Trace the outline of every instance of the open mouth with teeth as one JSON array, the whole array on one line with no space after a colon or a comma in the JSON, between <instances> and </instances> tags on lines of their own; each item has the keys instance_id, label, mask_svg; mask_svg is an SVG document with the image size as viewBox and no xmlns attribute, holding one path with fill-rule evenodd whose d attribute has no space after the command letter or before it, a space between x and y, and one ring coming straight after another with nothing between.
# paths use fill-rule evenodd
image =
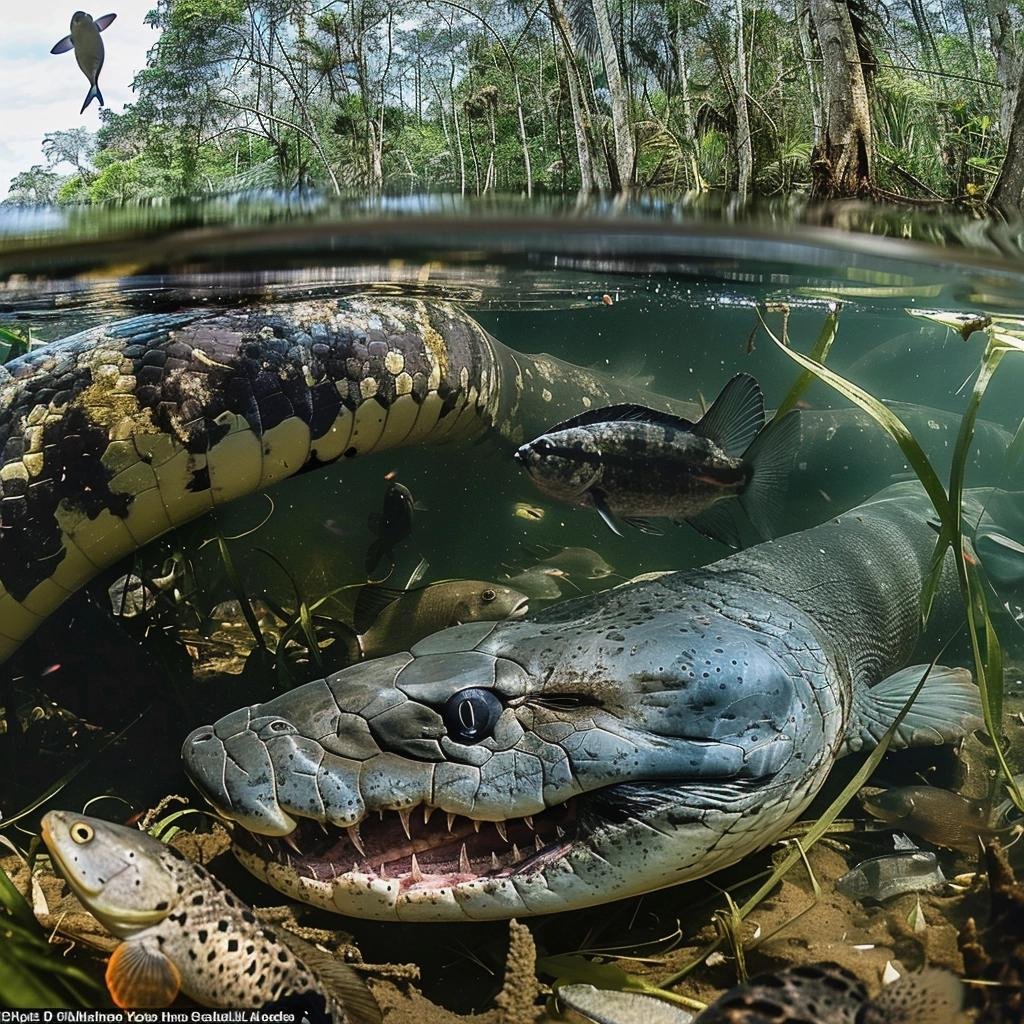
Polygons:
<instances>
[{"instance_id":1,"label":"open mouth with teeth","mask_svg":"<svg viewBox=\"0 0 1024 1024\"><path fill-rule=\"evenodd\" d=\"M348 874L398 883L399 891L437 889L490 878L499 878L532 872L561 857L569 850L577 834L577 797L538 814L501 821L483 821L441 811L423 804L411 809L373 811L357 825L344 828L303 818L289 835L275 837L258 834L236 825L233 840L244 850L288 866L296 875L325 883Z\"/></svg>"}]
</instances>

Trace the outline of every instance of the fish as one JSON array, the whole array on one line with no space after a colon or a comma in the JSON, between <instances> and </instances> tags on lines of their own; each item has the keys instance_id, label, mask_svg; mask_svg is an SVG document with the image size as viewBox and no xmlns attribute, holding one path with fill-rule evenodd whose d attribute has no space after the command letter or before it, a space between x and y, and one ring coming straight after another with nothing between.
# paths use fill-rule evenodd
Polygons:
<instances>
[{"instance_id":1,"label":"fish","mask_svg":"<svg viewBox=\"0 0 1024 1024\"><path fill-rule=\"evenodd\" d=\"M743 372L732 378L698 422L631 403L588 411L558 424L539 437L521 446L513 456L544 495L574 504L593 507L611 530L622 536L617 517L647 533L658 533L649 521L653 517L687 522L709 537L733 547L740 546L741 529L734 510L738 503L763 540L773 536L772 523L778 519L787 479L800 443L800 414L794 411L766 427L763 395L756 379Z\"/></svg>"},{"instance_id":2,"label":"fish","mask_svg":"<svg viewBox=\"0 0 1024 1024\"><path fill-rule=\"evenodd\" d=\"M370 583L360 589L356 597L353 613L353 623L364 658L374 658L400 651L407 651L421 639L447 627L475 621L495 621L524 618L529 609L529 600L525 594L507 585L479 580L458 579L436 582L412 589L399 590Z\"/></svg>"},{"instance_id":3,"label":"fish","mask_svg":"<svg viewBox=\"0 0 1024 1024\"><path fill-rule=\"evenodd\" d=\"M365 565L365 570L368 577L372 575L383 558L387 556L394 566L394 549L411 535L413 527L415 501L409 489L393 479L388 479L380 513L371 514L369 521L370 529L376 533L376 537L367 550Z\"/></svg>"},{"instance_id":4,"label":"fish","mask_svg":"<svg viewBox=\"0 0 1024 1024\"><path fill-rule=\"evenodd\" d=\"M516 502L513 507L513 515L519 518L525 519L529 521L538 521L544 518L545 510L541 507L524 502Z\"/></svg>"},{"instance_id":5,"label":"fish","mask_svg":"<svg viewBox=\"0 0 1024 1024\"><path fill-rule=\"evenodd\" d=\"M995 832L989 825L985 809L981 803L969 800L954 792L931 786L905 786L882 791L862 791L860 798L864 809L874 817L936 845L975 854L980 851L979 839L990 838Z\"/></svg>"},{"instance_id":6,"label":"fish","mask_svg":"<svg viewBox=\"0 0 1024 1024\"><path fill-rule=\"evenodd\" d=\"M597 552L587 547L571 546L547 556L541 557L539 561L523 571L542 570L548 568L559 570L571 577L594 581L604 579L614 574L614 568Z\"/></svg>"},{"instance_id":7,"label":"fish","mask_svg":"<svg viewBox=\"0 0 1024 1024\"><path fill-rule=\"evenodd\" d=\"M726 992L696 1018L695 1024L803 1024L815 1020L823 1024L957 1024L962 1018L963 984L951 972L935 968L927 968L919 972L902 976L883 988L876 998L869 998L866 987L853 973L834 962L791 967L758 975Z\"/></svg>"},{"instance_id":8,"label":"fish","mask_svg":"<svg viewBox=\"0 0 1024 1024\"><path fill-rule=\"evenodd\" d=\"M170 1005L181 992L202 1006L253 1009L276 1005L307 1009L311 1020L333 1020L334 1024L381 1024L382 1015L370 992L353 968L285 930L271 929L215 877L168 845L139 830L68 811L53 810L42 817L42 837L56 866L84 907L121 941L111 956L104 976L112 999L119 1008L162 1008Z\"/></svg>"},{"instance_id":9,"label":"fish","mask_svg":"<svg viewBox=\"0 0 1024 1024\"><path fill-rule=\"evenodd\" d=\"M556 600L563 595L556 576L542 567L534 567L509 577L505 582L534 600Z\"/></svg>"},{"instance_id":10,"label":"fish","mask_svg":"<svg viewBox=\"0 0 1024 1024\"><path fill-rule=\"evenodd\" d=\"M938 890L946 884L946 879L934 853L914 849L900 851L862 861L836 880L836 889L853 899L882 903L905 893Z\"/></svg>"},{"instance_id":11,"label":"fish","mask_svg":"<svg viewBox=\"0 0 1024 1024\"><path fill-rule=\"evenodd\" d=\"M110 26L116 18L116 14L110 13L94 20L88 13L77 11L72 16L70 27L70 34L64 37L51 48L51 54L60 54L74 49L77 62L82 72L89 81L90 87L80 111L81 115L94 99L98 99L100 108L104 106L104 100L98 84L99 75L104 64L105 50L100 33Z\"/></svg>"}]
</instances>

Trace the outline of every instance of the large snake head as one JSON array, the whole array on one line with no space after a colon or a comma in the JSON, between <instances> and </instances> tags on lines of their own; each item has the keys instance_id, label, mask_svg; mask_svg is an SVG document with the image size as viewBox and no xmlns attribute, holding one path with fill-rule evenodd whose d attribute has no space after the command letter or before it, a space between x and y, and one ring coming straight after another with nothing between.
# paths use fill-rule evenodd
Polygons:
<instances>
[{"instance_id":1,"label":"large snake head","mask_svg":"<svg viewBox=\"0 0 1024 1024\"><path fill-rule=\"evenodd\" d=\"M431 919L510 916L586 905L681 881L692 863L733 862L764 838L748 811L752 793L785 824L807 803L806 780L821 782L836 738L826 726L833 690L822 681L821 660L796 622L776 631L763 613L750 622L724 616L690 593L688 614L679 615L680 593L663 580L562 604L532 621L466 624L436 633L405 653L363 663L197 729L184 741L185 770L213 805L236 823L236 847L244 863L267 881L300 899L359 916ZM786 779L789 765L818 757L822 771L801 763L796 782Z\"/></svg>"}]
</instances>

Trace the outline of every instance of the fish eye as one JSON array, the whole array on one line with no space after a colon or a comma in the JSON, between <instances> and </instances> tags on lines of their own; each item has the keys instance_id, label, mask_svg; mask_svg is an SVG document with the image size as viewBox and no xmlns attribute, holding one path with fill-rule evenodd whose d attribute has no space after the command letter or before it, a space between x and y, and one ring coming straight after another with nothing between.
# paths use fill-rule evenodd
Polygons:
<instances>
[{"instance_id":1,"label":"fish eye","mask_svg":"<svg viewBox=\"0 0 1024 1024\"><path fill-rule=\"evenodd\" d=\"M73 841L78 844L88 844L94 837L94 830L90 824L80 821L73 824L69 829L69 833Z\"/></svg>"},{"instance_id":2,"label":"fish eye","mask_svg":"<svg viewBox=\"0 0 1024 1024\"><path fill-rule=\"evenodd\" d=\"M480 688L468 688L455 693L445 703L442 714L448 734L455 741L468 745L477 743L491 735L503 709L502 703L492 691Z\"/></svg>"},{"instance_id":3,"label":"fish eye","mask_svg":"<svg viewBox=\"0 0 1024 1024\"><path fill-rule=\"evenodd\" d=\"M555 449L555 445L550 439L542 438L536 443L537 451L541 453L552 453Z\"/></svg>"},{"instance_id":4,"label":"fish eye","mask_svg":"<svg viewBox=\"0 0 1024 1024\"><path fill-rule=\"evenodd\" d=\"M489 603L495 600L497 595L494 589L486 589L481 594L481 600L485 603Z\"/></svg>"}]
</instances>

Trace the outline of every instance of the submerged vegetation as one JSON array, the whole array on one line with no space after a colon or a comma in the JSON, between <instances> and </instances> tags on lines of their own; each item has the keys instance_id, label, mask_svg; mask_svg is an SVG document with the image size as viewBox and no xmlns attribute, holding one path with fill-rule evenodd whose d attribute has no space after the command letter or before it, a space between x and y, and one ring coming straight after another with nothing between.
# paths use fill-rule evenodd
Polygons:
<instances>
[{"instance_id":1,"label":"submerged vegetation","mask_svg":"<svg viewBox=\"0 0 1024 1024\"><path fill-rule=\"evenodd\" d=\"M101 202L260 188L317 188L332 194L445 191L464 194L718 189L765 195L802 191L821 197L845 195L1019 205L1024 182L1021 11L1006 0L935 0L931 3L797 0L547 0L523 5L477 0L336 0L314 4L304 0L158 0L146 19L155 32L146 65L134 78L135 100L118 113L106 109L97 133L81 128L50 132L43 141L44 160L11 181L11 199L20 202ZM117 46L116 27L108 32L108 48Z\"/></svg>"}]
</instances>

